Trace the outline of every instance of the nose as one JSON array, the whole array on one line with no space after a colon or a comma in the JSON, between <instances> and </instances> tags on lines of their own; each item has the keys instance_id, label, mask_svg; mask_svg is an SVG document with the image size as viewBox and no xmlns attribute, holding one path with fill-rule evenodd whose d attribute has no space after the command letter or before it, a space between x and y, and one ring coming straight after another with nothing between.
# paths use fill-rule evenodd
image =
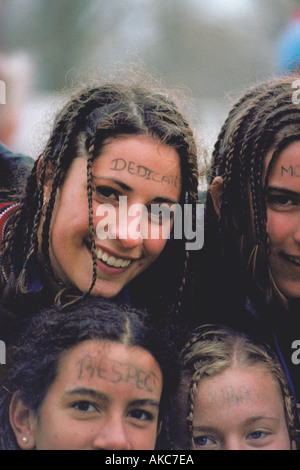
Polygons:
<instances>
[{"instance_id":1,"label":"nose","mask_svg":"<svg viewBox=\"0 0 300 470\"><path fill-rule=\"evenodd\" d=\"M124 424L121 419L115 418L108 418L108 422L106 424L102 422L99 427L95 432L95 434L92 445L93 449L100 450L133 450L130 441L128 437L128 433Z\"/></svg>"},{"instance_id":2,"label":"nose","mask_svg":"<svg viewBox=\"0 0 300 470\"><path fill-rule=\"evenodd\" d=\"M227 438L224 444L224 449L222 450L246 450L247 448L247 447L245 443L239 436L229 436L231 437Z\"/></svg>"},{"instance_id":3,"label":"nose","mask_svg":"<svg viewBox=\"0 0 300 470\"><path fill-rule=\"evenodd\" d=\"M147 210L145 206L141 204L133 204L127 208L127 204L125 205L123 201L120 202L116 222L110 225L109 229L111 236L119 241L123 247L129 249L137 247L143 244L143 241L147 233Z\"/></svg>"},{"instance_id":4,"label":"nose","mask_svg":"<svg viewBox=\"0 0 300 470\"><path fill-rule=\"evenodd\" d=\"M294 232L294 239L297 244L300 244L300 218L297 222L297 225Z\"/></svg>"}]
</instances>

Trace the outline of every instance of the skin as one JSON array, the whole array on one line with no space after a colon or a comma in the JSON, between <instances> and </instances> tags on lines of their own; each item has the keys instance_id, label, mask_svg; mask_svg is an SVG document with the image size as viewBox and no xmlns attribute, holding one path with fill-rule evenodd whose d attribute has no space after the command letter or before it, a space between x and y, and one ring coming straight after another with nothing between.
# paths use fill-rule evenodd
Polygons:
<instances>
[{"instance_id":1,"label":"skin","mask_svg":"<svg viewBox=\"0 0 300 470\"><path fill-rule=\"evenodd\" d=\"M107 140L99 157L93 162L93 204L95 233L100 228L110 234L106 239L96 237L96 249L123 261L131 262L127 267L112 267L97 259L97 280L92 292L93 295L109 298L116 296L128 283L151 265L165 248L166 238L160 229L159 235L154 238L145 235L142 228L142 214L133 209L146 206L146 212L150 210L151 204L163 204L168 208L179 202L181 191L181 173L179 156L173 148L162 144L147 136L137 136L131 137L123 136L119 138ZM58 192L50 229L50 259L56 275L67 285L77 286L83 292L89 289L92 279L92 254L89 240L86 162L86 156L80 156L73 161L62 187ZM105 203L113 207L118 219L113 223L106 217ZM126 198L127 212L119 214L119 196ZM48 178L44 188L44 195L49 198L52 180ZM159 225L159 221L155 220L150 225ZM139 230L142 236L135 236Z\"/></svg>"},{"instance_id":2,"label":"skin","mask_svg":"<svg viewBox=\"0 0 300 470\"><path fill-rule=\"evenodd\" d=\"M162 375L159 367L152 355L147 351L139 347L133 347L108 341L89 340L67 351L61 360L58 375L51 385L37 415L31 411L25 412L24 407L16 395L12 403L10 414L11 423L21 449L57 450L153 450L158 432L158 421L159 405L162 389ZM21 440L24 435L28 438L26 444Z\"/></svg>"},{"instance_id":3,"label":"skin","mask_svg":"<svg viewBox=\"0 0 300 470\"><path fill-rule=\"evenodd\" d=\"M201 379L198 385L196 394L193 424L194 428L193 435L193 449L198 450L290 450L290 441L285 416L283 402L278 386L269 372L258 367L253 367L245 369L238 367L232 367L219 374Z\"/></svg>"},{"instance_id":4,"label":"skin","mask_svg":"<svg viewBox=\"0 0 300 470\"><path fill-rule=\"evenodd\" d=\"M299 166L300 142L298 141L289 145L280 155L271 173L268 186L267 207L267 226L271 250L269 261L272 274L275 282L280 291L288 298L299 299L300 287L300 177ZM270 162L272 151L267 155L265 166Z\"/></svg>"}]
</instances>

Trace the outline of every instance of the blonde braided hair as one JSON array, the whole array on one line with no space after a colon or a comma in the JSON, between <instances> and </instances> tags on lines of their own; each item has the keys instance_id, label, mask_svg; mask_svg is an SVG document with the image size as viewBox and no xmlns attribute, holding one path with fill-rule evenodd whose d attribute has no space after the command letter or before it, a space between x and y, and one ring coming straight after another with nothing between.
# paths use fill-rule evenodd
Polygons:
<instances>
[{"instance_id":1,"label":"blonde braided hair","mask_svg":"<svg viewBox=\"0 0 300 470\"><path fill-rule=\"evenodd\" d=\"M187 396L186 422L188 435L191 440L193 432L194 405L199 381L203 378L219 374L229 368L235 363L242 367L249 367L259 365L269 372L279 387L283 401L285 415L292 448L296 448L295 438L297 433L296 426L296 415L295 400L291 393L289 385L283 369L274 351L264 342L253 338L248 334L220 325L205 325L194 329L189 341L182 350L181 357L181 369L180 394L181 397Z\"/></svg>"}]
</instances>

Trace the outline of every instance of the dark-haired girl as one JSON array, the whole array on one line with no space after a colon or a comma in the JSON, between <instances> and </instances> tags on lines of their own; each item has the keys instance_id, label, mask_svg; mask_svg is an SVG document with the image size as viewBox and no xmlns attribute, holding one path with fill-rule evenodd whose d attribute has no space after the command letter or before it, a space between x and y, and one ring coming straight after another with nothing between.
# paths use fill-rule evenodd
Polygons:
<instances>
[{"instance_id":1,"label":"dark-haired girl","mask_svg":"<svg viewBox=\"0 0 300 470\"><path fill-rule=\"evenodd\" d=\"M241 308L245 308L245 316L240 312L240 323L246 322L246 312L255 320L257 329L276 347L288 375L292 378L299 403L300 395L298 346L300 318L300 180L299 176L300 154L300 134L299 76L268 81L250 89L232 108L215 145L209 180L210 190L208 196L206 213L208 231L206 239L211 240L209 233L218 234L210 248L220 283L223 294L223 312L232 308L241 312Z\"/></svg>"},{"instance_id":2,"label":"dark-haired girl","mask_svg":"<svg viewBox=\"0 0 300 470\"><path fill-rule=\"evenodd\" d=\"M95 298L89 298L63 312L53 307L29 318L14 347L9 349L8 375L0 388L0 449L8 450L150 450L160 446L167 448L167 435L157 443L157 437L164 428L164 419L169 406L169 400L178 380L175 355L165 337L152 326L146 312Z\"/></svg>"},{"instance_id":3,"label":"dark-haired girl","mask_svg":"<svg viewBox=\"0 0 300 470\"><path fill-rule=\"evenodd\" d=\"M173 224L174 214L171 209L174 204L183 209L184 204L194 206L197 201L198 173L196 145L192 130L172 100L165 94L137 84L110 83L85 89L75 95L58 115L53 131L41 157L37 159L29 179L24 198L14 209L5 224L1 248L2 300L5 306L17 312L27 309L34 310L53 302L61 308L87 295L116 298L120 295L128 301L152 308L160 319L160 312L165 311L171 306L173 311L179 311L189 270L189 260L184 229L182 237L163 236L161 217L152 211L152 205L162 205L169 216L169 235ZM108 206L113 209L117 220L111 225L104 209ZM137 236L143 217L147 219L148 231ZM151 237L152 226L158 227L158 236ZM131 208L142 207L140 213L132 213ZM126 202L126 210L121 212L121 200ZM99 237L99 231L103 234L108 237Z\"/></svg>"}]
</instances>

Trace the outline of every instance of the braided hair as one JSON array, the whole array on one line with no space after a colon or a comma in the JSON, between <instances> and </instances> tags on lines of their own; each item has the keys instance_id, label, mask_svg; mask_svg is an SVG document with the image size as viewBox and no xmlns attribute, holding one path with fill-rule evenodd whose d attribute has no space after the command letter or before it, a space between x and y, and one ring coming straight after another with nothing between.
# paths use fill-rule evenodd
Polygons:
<instances>
[{"instance_id":1,"label":"braided hair","mask_svg":"<svg viewBox=\"0 0 300 470\"><path fill-rule=\"evenodd\" d=\"M149 352L153 356L160 368L163 379L163 388L160 402L159 417L159 422L163 422L169 410L169 401L178 380L176 355L171 344L165 336L154 327L146 310L136 309L125 305L119 305L110 301L93 297L83 300L80 306L76 305L70 306L62 312L53 306L30 317L20 330L19 334L14 346L10 346L7 351L8 375L0 386L0 450L15 450L19 448L9 421L9 408L12 395L17 392L25 406L37 413L58 373L60 361L64 353L83 342L90 340L106 340L122 344L126 346L138 346ZM156 445L162 444L167 437L162 433Z\"/></svg>"},{"instance_id":2,"label":"braided hair","mask_svg":"<svg viewBox=\"0 0 300 470\"><path fill-rule=\"evenodd\" d=\"M279 360L273 350L264 342L244 332L220 325L207 324L194 329L188 341L182 351L180 363L181 375L177 403L177 409L182 408L182 416L180 424L183 429L175 439L185 441L184 445L190 447L193 429L194 403L198 384L203 378L217 375L228 369L233 365L245 368L259 366L271 374L278 386L282 397L287 425L292 445L295 446L297 418L296 403L292 395L283 369Z\"/></svg>"},{"instance_id":3,"label":"braided hair","mask_svg":"<svg viewBox=\"0 0 300 470\"><path fill-rule=\"evenodd\" d=\"M210 194L208 195L206 216L208 221L218 227L223 248L223 252L233 253L233 264L237 263L242 272L248 267L251 281L263 293L264 299L268 304L275 298L279 299L281 303L286 304L287 300L275 284L268 265L268 257L270 253L270 246L267 230L267 217L266 200L269 175L281 152L291 143L300 139L299 127L300 121L300 107L293 102L293 84L298 77L284 77L262 83L250 89L232 108L220 132L214 147L211 166L207 177L209 187L215 178L219 176L223 179L220 213L219 220L214 212ZM271 149L273 153L264 178L264 164L266 156ZM249 213L253 213L254 234L250 234L249 221Z\"/></svg>"},{"instance_id":4,"label":"braided hair","mask_svg":"<svg viewBox=\"0 0 300 470\"><path fill-rule=\"evenodd\" d=\"M52 133L42 154L42 162L36 161L28 182L26 191L19 208L7 228L2 251L2 260L10 272L4 299L21 297L23 306L26 298L32 297L30 287L32 277L36 274L39 254L42 258L42 272L47 272L60 286L60 290L55 299L56 305L61 308L70 303L70 299L79 299L84 295L89 295L96 282L96 260L92 202L92 167L94 159L98 157L105 139L122 135L148 135L175 149L180 157L182 183L181 206L185 203L195 205L198 200L198 178L197 145L192 131L188 123L168 94L136 83L113 82L81 90L73 96L57 117ZM87 154L87 190L89 210L89 228L93 261L93 269L90 286L87 292L82 293L75 286L71 291L56 277L51 264L49 250L49 232L58 189L62 186L71 163L78 155L80 146ZM153 267L141 276L136 285L132 282L133 297L137 297L136 301L152 304L156 310L160 301L164 301L165 306L172 304L174 312L179 312L188 272L189 256L185 248L185 236L180 240L171 240ZM53 169L51 193L45 212L43 205L43 187L49 166ZM41 228L42 236L40 254L38 232ZM46 284L42 277L41 292ZM15 308L6 300L10 309ZM40 179L37 184L37 173ZM149 284L153 287L150 293Z\"/></svg>"}]
</instances>

